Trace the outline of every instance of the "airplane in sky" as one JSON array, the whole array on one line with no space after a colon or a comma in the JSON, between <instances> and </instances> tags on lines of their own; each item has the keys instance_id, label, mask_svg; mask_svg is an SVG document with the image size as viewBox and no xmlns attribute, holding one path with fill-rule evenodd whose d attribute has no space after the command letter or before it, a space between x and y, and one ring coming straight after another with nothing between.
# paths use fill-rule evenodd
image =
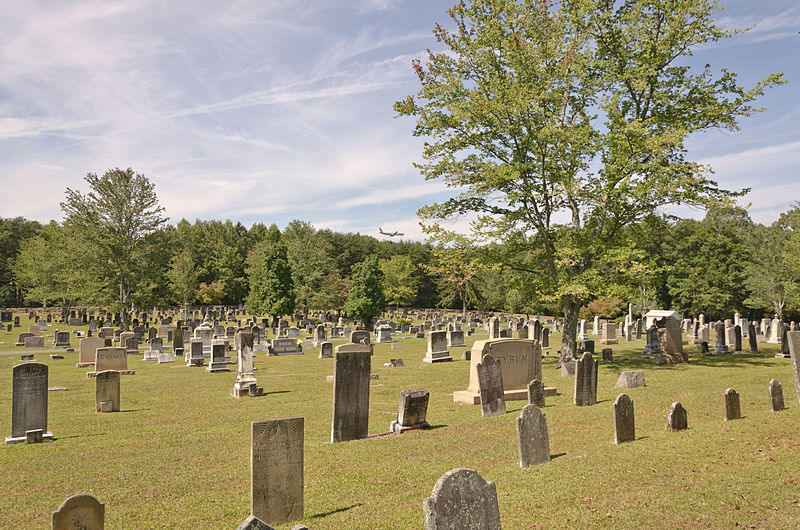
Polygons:
<instances>
[{"instance_id":1,"label":"airplane in sky","mask_svg":"<svg viewBox=\"0 0 800 530\"><path fill-rule=\"evenodd\" d=\"M379 233L382 235L390 237L401 236L405 235L404 234L404 233L396 231L394 232L384 232L380 226L379 229Z\"/></svg>"}]
</instances>

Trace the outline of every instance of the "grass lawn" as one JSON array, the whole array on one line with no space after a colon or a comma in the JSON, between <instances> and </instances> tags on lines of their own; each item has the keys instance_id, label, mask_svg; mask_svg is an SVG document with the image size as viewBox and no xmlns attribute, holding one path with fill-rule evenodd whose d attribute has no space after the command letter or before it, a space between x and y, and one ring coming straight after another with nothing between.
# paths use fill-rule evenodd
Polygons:
<instances>
[{"instance_id":1,"label":"grass lawn","mask_svg":"<svg viewBox=\"0 0 800 530\"><path fill-rule=\"evenodd\" d=\"M333 373L333 359L318 359L316 350L301 356L255 357L256 376L266 392L264 397L236 399L228 395L236 373L211 373L177 363L161 365L130 355L127 362L137 375L121 377L121 413L94 413L94 382L75 366L78 353L65 353L65 360L51 360L46 353L35 357L50 366L49 385L66 387L67 391L49 393L49 428L57 440L43 444L0 446L0 528L49 528L51 512L73 493L90 493L105 503L107 528L235 528L249 513L250 421L299 416L305 417L305 523L311 528L422 528L422 502L442 474L455 467L469 467L496 484L503 528L632 527L723 527L796 528L800 519L800 412L789 359L774 359L778 345L759 344L760 352L700 358L694 345L686 346L691 363L663 368L639 358L644 341L613 345L615 358L628 356L629 360L600 364L597 406L574 407L571 377L562 377L554 362L561 335L551 336L552 353L543 359L543 382L560 393L546 402L552 462L523 469L519 467L515 423L524 402L507 402L507 415L482 419L479 407L453 403L452 392L467 388L470 365L465 361L424 364L425 340L399 338L400 350L376 343L372 370L380 378L371 382L369 439L330 444L332 386L324 377ZM620 370L644 369L647 387L625 390L635 404L637 441L613 445L612 403L621 390L613 388ZM431 430L384 436L396 414L400 390L423 387L431 392L428 414ZM0 432L9 437L11 429L11 368L20 361L18 353L0 356ZM678 434L665 431L666 414L675 400L687 408L689 429ZM740 392L743 420L723 422L723 392L730 386ZM783 385L787 410L771 413L767 388L772 377ZM27 330L28 316L22 316L22 327L0 332L0 350L13 350L18 333ZM404 359L406 368L384 368L390 357ZM50 324L44 344L49 347L56 324ZM464 348L450 350L458 360ZM467 346L484 336L467 337Z\"/></svg>"}]
</instances>

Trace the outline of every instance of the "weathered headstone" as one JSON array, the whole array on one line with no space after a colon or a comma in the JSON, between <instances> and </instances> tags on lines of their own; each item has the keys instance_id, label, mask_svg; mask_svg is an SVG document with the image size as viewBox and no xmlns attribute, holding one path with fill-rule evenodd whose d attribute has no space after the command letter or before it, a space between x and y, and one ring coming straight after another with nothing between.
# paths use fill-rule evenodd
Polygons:
<instances>
[{"instance_id":1,"label":"weathered headstone","mask_svg":"<svg viewBox=\"0 0 800 530\"><path fill-rule=\"evenodd\" d=\"M87 494L76 494L65 500L56 511L52 513L52 530L102 530L104 526L105 505L92 496Z\"/></svg>"},{"instance_id":2,"label":"weathered headstone","mask_svg":"<svg viewBox=\"0 0 800 530\"><path fill-rule=\"evenodd\" d=\"M544 386L542 382L537 379L533 379L528 385L528 403L535 405L540 408L545 408L545 401Z\"/></svg>"},{"instance_id":3,"label":"weathered headstone","mask_svg":"<svg viewBox=\"0 0 800 530\"><path fill-rule=\"evenodd\" d=\"M238 526L237 526L235 530L275 530L274 527L270 526L251 514Z\"/></svg>"},{"instance_id":4,"label":"weathered headstone","mask_svg":"<svg viewBox=\"0 0 800 530\"><path fill-rule=\"evenodd\" d=\"M320 353L318 358L333 358L333 343L325 341L320 344Z\"/></svg>"},{"instance_id":5,"label":"weathered headstone","mask_svg":"<svg viewBox=\"0 0 800 530\"><path fill-rule=\"evenodd\" d=\"M668 411L666 429L675 432L688 429L687 414L686 410L680 402L674 402L671 406L669 413Z\"/></svg>"},{"instance_id":6,"label":"weathered headstone","mask_svg":"<svg viewBox=\"0 0 800 530\"><path fill-rule=\"evenodd\" d=\"M535 404L526 404L516 421L520 466L524 467L549 462L551 457L550 452L546 415Z\"/></svg>"},{"instance_id":7,"label":"weathered headstone","mask_svg":"<svg viewBox=\"0 0 800 530\"><path fill-rule=\"evenodd\" d=\"M755 324L754 322L750 322L748 326L748 336L749 348L750 352L758 352L757 340L757 336Z\"/></svg>"},{"instance_id":8,"label":"weathered headstone","mask_svg":"<svg viewBox=\"0 0 800 530\"><path fill-rule=\"evenodd\" d=\"M203 339L199 338L191 338L189 344L190 346L188 355L186 355L186 366L199 367L204 366L204 348Z\"/></svg>"},{"instance_id":9,"label":"weathered headstone","mask_svg":"<svg viewBox=\"0 0 800 530\"><path fill-rule=\"evenodd\" d=\"M602 351L602 358L603 362L613 362L613 352L612 348L603 348Z\"/></svg>"},{"instance_id":10,"label":"weathered headstone","mask_svg":"<svg viewBox=\"0 0 800 530\"><path fill-rule=\"evenodd\" d=\"M595 361L590 353L584 353L581 358L576 363L574 390L574 404L577 406L590 406L597 403L597 383L598 363Z\"/></svg>"},{"instance_id":11,"label":"weathered headstone","mask_svg":"<svg viewBox=\"0 0 800 530\"><path fill-rule=\"evenodd\" d=\"M251 429L251 514L266 523L277 524L302 518L304 510L304 417L295 417L286 419L252 422Z\"/></svg>"},{"instance_id":12,"label":"weathered headstone","mask_svg":"<svg viewBox=\"0 0 800 530\"><path fill-rule=\"evenodd\" d=\"M5 439L6 444L26 442L26 431L41 430L43 438L52 438L53 434L47 431L48 387L48 366L41 363L30 362L14 366L12 370L12 416L11 437Z\"/></svg>"},{"instance_id":13,"label":"weathered headstone","mask_svg":"<svg viewBox=\"0 0 800 530\"><path fill-rule=\"evenodd\" d=\"M728 388L724 393L723 397L724 399L724 417L725 421L739 419L741 418L740 401L739 393L732 388Z\"/></svg>"},{"instance_id":14,"label":"weathered headstone","mask_svg":"<svg viewBox=\"0 0 800 530\"><path fill-rule=\"evenodd\" d=\"M478 363L476 367L478 375L482 412L482 416L493 416L505 414L506 410L501 365L501 360L495 360L491 355L487 354L483 356L481 363Z\"/></svg>"},{"instance_id":15,"label":"weathered headstone","mask_svg":"<svg viewBox=\"0 0 800 530\"><path fill-rule=\"evenodd\" d=\"M774 412L784 410L785 406L784 401L782 386L776 379L772 379L769 384L768 390L770 399L771 409Z\"/></svg>"},{"instance_id":16,"label":"weathered headstone","mask_svg":"<svg viewBox=\"0 0 800 530\"><path fill-rule=\"evenodd\" d=\"M230 372L226 360L227 344L225 339L212 339L212 350L209 364L206 369L209 372Z\"/></svg>"},{"instance_id":17,"label":"weathered headstone","mask_svg":"<svg viewBox=\"0 0 800 530\"><path fill-rule=\"evenodd\" d=\"M95 381L96 385L96 412L118 412L120 409L120 372L113 370L108 370L97 373Z\"/></svg>"},{"instance_id":18,"label":"weathered headstone","mask_svg":"<svg viewBox=\"0 0 800 530\"><path fill-rule=\"evenodd\" d=\"M331 437L332 443L364 438L368 435L369 407L369 387L371 364L371 350L369 345L363 344L344 344L336 347L334 361L333 402Z\"/></svg>"},{"instance_id":19,"label":"weathered headstone","mask_svg":"<svg viewBox=\"0 0 800 530\"><path fill-rule=\"evenodd\" d=\"M423 362L429 363L444 362L453 360L449 353L447 345L447 331L431 331L427 333L427 350L425 358L423 358Z\"/></svg>"},{"instance_id":20,"label":"weathered headstone","mask_svg":"<svg viewBox=\"0 0 800 530\"><path fill-rule=\"evenodd\" d=\"M97 349L105 347L105 339L97 337L88 337L80 340L79 347L79 359L76 365L78 367L85 367L94 365L95 362Z\"/></svg>"},{"instance_id":21,"label":"weathered headstone","mask_svg":"<svg viewBox=\"0 0 800 530\"><path fill-rule=\"evenodd\" d=\"M429 392L423 389L401 390L397 419L391 422L389 431L401 433L408 430L423 429L428 428L429 424L426 420L427 410L430 394Z\"/></svg>"},{"instance_id":22,"label":"weathered headstone","mask_svg":"<svg viewBox=\"0 0 800 530\"><path fill-rule=\"evenodd\" d=\"M737 325L733 327L734 331L734 352L742 352L742 331L741 326Z\"/></svg>"},{"instance_id":23,"label":"weathered headstone","mask_svg":"<svg viewBox=\"0 0 800 530\"><path fill-rule=\"evenodd\" d=\"M54 334L54 345L57 347L70 347L70 341L69 332L63 331L56 331Z\"/></svg>"},{"instance_id":24,"label":"weathered headstone","mask_svg":"<svg viewBox=\"0 0 800 530\"><path fill-rule=\"evenodd\" d=\"M447 347L465 347L464 336L464 331L460 330L447 330Z\"/></svg>"},{"instance_id":25,"label":"weathered headstone","mask_svg":"<svg viewBox=\"0 0 800 530\"><path fill-rule=\"evenodd\" d=\"M44 348L44 337L40 336L29 336L24 339L24 346L27 348Z\"/></svg>"},{"instance_id":26,"label":"weathered headstone","mask_svg":"<svg viewBox=\"0 0 800 530\"><path fill-rule=\"evenodd\" d=\"M438 479L432 491L432 496L424 499L423 504L424 530L501 530L500 517L495 484L486 480L476 471L464 468L456 468L447 472Z\"/></svg>"},{"instance_id":27,"label":"weathered headstone","mask_svg":"<svg viewBox=\"0 0 800 530\"><path fill-rule=\"evenodd\" d=\"M176 329L171 332L172 334L172 345L173 351L175 355L183 355L184 351L184 333L183 329Z\"/></svg>"},{"instance_id":28,"label":"weathered headstone","mask_svg":"<svg viewBox=\"0 0 800 530\"><path fill-rule=\"evenodd\" d=\"M127 362L127 356L125 348L120 347L105 347L96 349L96 359L94 371L87 372L87 377L94 377L99 373L108 370L114 370L119 371L121 375L132 375L136 372L128 369Z\"/></svg>"},{"instance_id":29,"label":"weathered headstone","mask_svg":"<svg viewBox=\"0 0 800 530\"><path fill-rule=\"evenodd\" d=\"M254 375L254 369L252 349L253 347L253 340L252 333L248 331L239 331L237 334L237 351L238 357L236 381L230 392L234 397L239 398L248 396L252 397L262 395L263 393L263 388L257 385L257 380Z\"/></svg>"},{"instance_id":30,"label":"weathered headstone","mask_svg":"<svg viewBox=\"0 0 800 530\"><path fill-rule=\"evenodd\" d=\"M634 408L633 401L625 394L620 394L616 399L613 406L614 430L614 434L615 444L619 444L625 442L635 440L635 429Z\"/></svg>"},{"instance_id":31,"label":"weathered headstone","mask_svg":"<svg viewBox=\"0 0 800 530\"><path fill-rule=\"evenodd\" d=\"M167 352L163 351L159 352L157 356L158 364L171 363L175 362L175 352Z\"/></svg>"},{"instance_id":32,"label":"weathered headstone","mask_svg":"<svg viewBox=\"0 0 800 530\"><path fill-rule=\"evenodd\" d=\"M634 371L622 371L615 385L616 388L630 388L645 387L645 376L644 371L640 370Z\"/></svg>"}]
</instances>

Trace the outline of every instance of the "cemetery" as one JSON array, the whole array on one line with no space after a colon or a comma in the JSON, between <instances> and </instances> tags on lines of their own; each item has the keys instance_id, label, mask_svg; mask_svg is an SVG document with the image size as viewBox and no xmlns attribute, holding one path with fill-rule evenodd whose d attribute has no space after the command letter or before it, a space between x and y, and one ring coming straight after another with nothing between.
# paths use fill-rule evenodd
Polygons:
<instances>
[{"instance_id":1,"label":"cemetery","mask_svg":"<svg viewBox=\"0 0 800 530\"><path fill-rule=\"evenodd\" d=\"M471 470L496 490L496 514L505 528L566 525L634 527L662 518L686 526L792 526L797 514L799 453L795 435L800 416L792 358L781 357L781 344L771 344L759 333L758 351L702 355L698 346L684 344L689 362L659 365L646 352L646 337L613 345L613 363L583 353L572 376L557 368L557 353L538 353L540 363L520 363L516 371L502 364L512 350L474 361L494 340L517 344L520 357L532 352L521 339L489 339L489 315L476 314L466 348L450 349L451 363L425 363L431 340L397 330L392 339L401 344L408 362L390 366L391 343L352 343L336 336L301 355L269 355L267 351L254 352L246 311L236 310L237 345L250 356L243 373L239 369L240 352L231 348L228 364L215 352L224 339L213 338L214 349L206 365L219 364L231 371L198 370L183 362L163 364L143 358L150 344L140 344L127 355L127 366L116 365L87 378L92 371L76 333L70 333L69 344L34 353L34 361L20 362L26 347L14 346L18 333L1 332L0 371L6 374L0 399L8 441L0 455L0 475L8 493L0 503L0 518L9 526L45 526L60 504L76 494L91 495L108 527L236 527L252 514L277 529L302 524L310 528L418 528L443 515L429 500L445 496L455 469ZM411 309L406 314L414 322L461 318L461 313ZM522 398L503 389L506 378L532 376ZM470 386L473 376L480 391L477 404L454 401L454 394ZM463 507L489 517L484 499ZM557 319L540 316L558 343ZM790 352L800 349L800 332L789 333ZM494 314L499 322L516 321L524 315ZM319 347L333 343L333 357L319 356ZM41 332L50 344L56 323ZM61 351L64 359L51 359L46 351ZM461 359L464 349L475 350L470 361ZM23 412L17 404L20 399L32 400ZM89 342L100 352L116 348ZM250 394L253 379L262 392ZM276 339L267 329L262 342ZM234 398L236 384L242 389L241 399ZM692 332L681 335L688 344Z\"/></svg>"}]
</instances>

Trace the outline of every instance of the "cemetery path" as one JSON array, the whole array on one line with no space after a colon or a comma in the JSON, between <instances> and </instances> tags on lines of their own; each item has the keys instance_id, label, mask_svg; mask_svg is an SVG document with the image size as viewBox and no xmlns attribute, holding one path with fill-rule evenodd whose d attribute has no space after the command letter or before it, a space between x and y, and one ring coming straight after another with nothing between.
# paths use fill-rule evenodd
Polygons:
<instances>
[{"instance_id":1,"label":"cemetery path","mask_svg":"<svg viewBox=\"0 0 800 530\"><path fill-rule=\"evenodd\" d=\"M41 354L50 353L65 353L65 350L51 349L38 349L34 350L33 349L29 350L25 350L5 351L0 351L0 355L15 355L30 354L34 354L43 353ZM71 353L70 351L66 353Z\"/></svg>"}]
</instances>

